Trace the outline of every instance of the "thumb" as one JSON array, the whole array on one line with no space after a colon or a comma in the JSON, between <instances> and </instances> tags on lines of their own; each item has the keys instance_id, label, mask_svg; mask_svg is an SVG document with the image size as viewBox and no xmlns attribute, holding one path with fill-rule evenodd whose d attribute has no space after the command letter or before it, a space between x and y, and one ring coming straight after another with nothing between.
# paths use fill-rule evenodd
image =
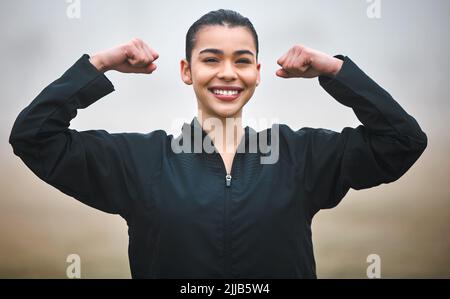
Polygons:
<instances>
[{"instance_id":1,"label":"thumb","mask_svg":"<svg viewBox=\"0 0 450 299\"><path fill-rule=\"evenodd\" d=\"M276 75L283 78L289 78L289 74L283 69L280 69L276 71Z\"/></svg>"},{"instance_id":2,"label":"thumb","mask_svg":"<svg viewBox=\"0 0 450 299\"><path fill-rule=\"evenodd\" d=\"M153 63L151 63L146 66L137 68L134 68L134 73L147 74L152 74L157 68L157 66Z\"/></svg>"}]
</instances>

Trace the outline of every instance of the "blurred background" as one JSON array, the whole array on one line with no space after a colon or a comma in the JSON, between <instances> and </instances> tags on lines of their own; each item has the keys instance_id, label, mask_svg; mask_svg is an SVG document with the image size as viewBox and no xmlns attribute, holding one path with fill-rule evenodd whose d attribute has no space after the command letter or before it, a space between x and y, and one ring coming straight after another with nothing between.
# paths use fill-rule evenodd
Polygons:
<instances>
[{"instance_id":1,"label":"blurred background","mask_svg":"<svg viewBox=\"0 0 450 299\"><path fill-rule=\"evenodd\" d=\"M71 122L71 128L79 130L104 129L110 132L149 132L161 128L172 134L180 134L179 120L190 121L196 113L195 95L191 87L183 84L179 74L179 60L184 57L185 35L190 25L205 13L221 8L233 9L250 18L259 34L262 81L255 94L244 110L243 119L275 119L296 129L306 126L340 131L347 126L355 127L360 124L352 110L338 103L319 86L317 79L285 80L275 77L276 60L295 44L300 43L327 53L347 55L373 79L386 89L408 113L414 117L429 137L428 148L415 165L398 181L366 190L350 191L338 207L317 213L313 223L314 246L318 278L367 278L368 256L373 253L380 256L381 278L450 278L450 146L449 99L450 89L447 78L450 67L450 2L446 0L377 0L251 1L201 1L39 0L0 1L1 108L0 113L0 191L0 278L66 278L67 255L74 253L81 257L81 278L130 278L127 249L128 239L126 222L118 216L106 214L83 205L40 180L13 154L8 138L15 118L45 86L56 79L84 53L92 54L139 36L159 53L158 69L153 75L129 75L112 72L105 74L113 82L116 91L85 109ZM265 128L252 125L256 129L261 130Z\"/></svg>"}]
</instances>

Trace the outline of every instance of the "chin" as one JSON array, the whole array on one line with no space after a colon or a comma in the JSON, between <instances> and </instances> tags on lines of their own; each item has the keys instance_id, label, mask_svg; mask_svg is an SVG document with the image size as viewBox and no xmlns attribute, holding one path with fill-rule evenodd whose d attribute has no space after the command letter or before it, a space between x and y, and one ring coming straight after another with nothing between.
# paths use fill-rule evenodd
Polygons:
<instances>
[{"instance_id":1,"label":"chin","mask_svg":"<svg viewBox=\"0 0 450 299\"><path fill-rule=\"evenodd\" d=\"M240 111L243 109L245 102L225 103L210 102L208 103L204 103L203 107L208 111L209 111L209 114L218 118L229 118L236 117L236 115L239 115Z\"/></svg>"},{"instance_id":2,"label":"chin","mask_svg":"<svg viewBox=\"0 0 450 299\"><path fill-rule=\"evenodd\" d=\"M236 114L235 112L221 111L216 111L215 114L217 117L222 118L231 118L235 116Z\"/></svg>"},{"instance_id":3,"label":"chin","mask_svg":"<svg viewBox=\"0 0 450 299\"><path fill-rule=\"evenodd\" d=\"M229 109L214 109L215 114L220 117L223 118L227 118L234 117L238 114L239 110L240 109L235 108L231 108Z\"/></svg>"}]
</instances>

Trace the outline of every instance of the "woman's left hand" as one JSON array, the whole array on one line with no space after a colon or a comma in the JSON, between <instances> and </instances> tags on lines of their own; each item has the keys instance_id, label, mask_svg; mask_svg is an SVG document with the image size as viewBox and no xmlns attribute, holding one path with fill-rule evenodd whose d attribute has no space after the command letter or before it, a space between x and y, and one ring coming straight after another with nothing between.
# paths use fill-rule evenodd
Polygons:
<instances>
[{"instance_id":1,"label":"woman's left hand","mask_svg":"<svg viewBox=\"0 0 450 299\"><path fill-rule=\"evenodd\" d=\"M277 70L276 75L283 78L313 78L322 75L334 77L340 70L344 61L313 49L300 45L294 45L288 52L278 59L277 63L283 68Z\"/></svg>"}]
</instances>

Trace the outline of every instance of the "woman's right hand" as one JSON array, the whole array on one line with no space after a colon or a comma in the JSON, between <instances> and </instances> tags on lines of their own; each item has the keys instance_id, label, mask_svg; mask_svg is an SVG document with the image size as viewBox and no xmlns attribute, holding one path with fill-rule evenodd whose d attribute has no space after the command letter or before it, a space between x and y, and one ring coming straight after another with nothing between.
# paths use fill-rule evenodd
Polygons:
<instances>
[{"instance_id":1,"label":"woman's right hand","mask_svg":"<svg viewBox=\"0 0 450 299\"><path fill-rule=\"evenodd\" d=\"M129 42L95 54L90 57L90 61L99 71L104 72L111 70L115 70L124 73L141 73L150 74L158 67L153 62L159 57L158 53L148 46L145 42L138 38L135 38Z\"/></svg>"}]
</instances>

